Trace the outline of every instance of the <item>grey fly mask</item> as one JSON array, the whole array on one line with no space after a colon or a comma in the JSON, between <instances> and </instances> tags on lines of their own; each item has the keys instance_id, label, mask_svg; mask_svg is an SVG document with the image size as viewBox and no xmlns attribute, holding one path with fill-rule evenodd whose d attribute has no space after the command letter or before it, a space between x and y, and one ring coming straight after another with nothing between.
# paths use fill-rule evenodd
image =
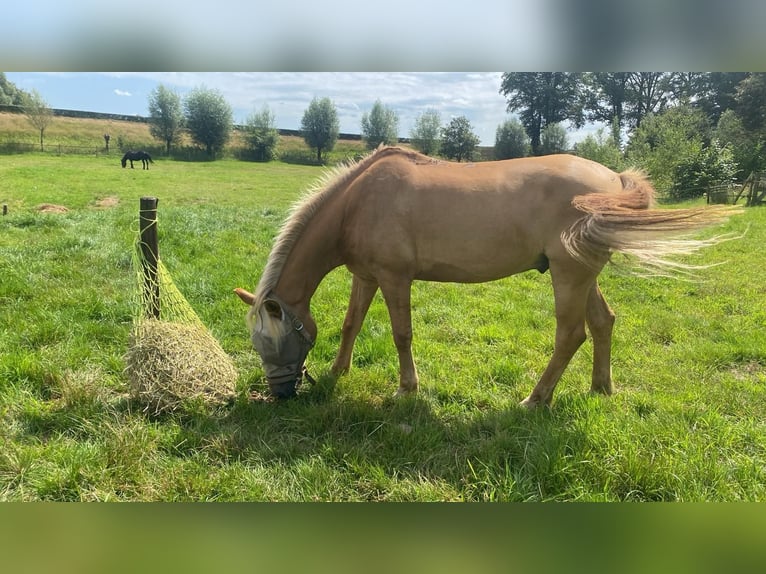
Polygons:
<instances>
[{"instance_id":1,"label":"grey fly mask","mask_svg":"<svg viewBox=\"0 0 766 574\"><path fill-rule=\"evenodd\" d=\"M264 369L271 393L275 396L283 398L295 395L298 386L303 376L305 358L315 342L304 328L303 324L287 305L272 293L268 293L257 312L255 323L252 328L251 335L252 344L262 359Z\"/></svg>"}]
</instances>

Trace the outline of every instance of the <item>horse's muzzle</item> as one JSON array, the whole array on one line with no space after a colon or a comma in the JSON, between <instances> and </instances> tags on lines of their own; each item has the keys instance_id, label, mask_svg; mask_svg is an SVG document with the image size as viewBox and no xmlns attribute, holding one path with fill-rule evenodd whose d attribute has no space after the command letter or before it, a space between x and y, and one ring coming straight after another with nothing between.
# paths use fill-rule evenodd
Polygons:
<instances>
[{"instance_id":1,"label":"horse's muzzle","mask_svg":"<svg viewBox=\"0 0 766 574\"><path fill-rule=\"evenodd\" d=\"M268 381L270 394L276 398L281 399L288 399L296 396L298 386L300 381L300 377L297 379L279 382Z\"/></svg>"}]
</instances>

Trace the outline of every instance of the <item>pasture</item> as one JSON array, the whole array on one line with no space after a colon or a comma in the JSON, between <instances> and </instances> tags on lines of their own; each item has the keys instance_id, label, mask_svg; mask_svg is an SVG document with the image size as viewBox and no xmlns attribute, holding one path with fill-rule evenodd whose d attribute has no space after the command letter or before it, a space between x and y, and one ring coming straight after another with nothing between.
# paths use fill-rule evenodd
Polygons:
<instances>
[{"instance_id":1,"label":"pasture","mask_svg":"<svg viewBox=\"0 0 766 574\"><path fill-rule=\"evenodd\" d=\"M0 157L0 199L9 209L0 226L0 500L167 501L247 500L260 501L653 501L766 500L766 209L754 208L703 235L746 232L744 238L719 244L688 261L698 264L724 263L698 272L695 279L640 278L609 265L601 275L601 288L616 314L612 363L617 394L609 398L589 395L592 343L583 345L562 377L552 407L528 411L517 405L533 387L552 352L554 324L550 276L531 272L492 283L469 285L416 283L413 289L414 351L421 379L419 395L396 400L398 365L385 305L377 294L357 342L351 373L335 381L328 374L337 349L350 286L350 273L338 268L321 284L311 304L320 335L306 363L318 382L304 387L295 400L279 402L249 400L250 392L265 392L259 358L251 347L244 321L245 308L232 293L233 287L255 287L273 239L292 202L323 171L320 167L223 161L202 163L157 160L149 171L121 169L118 151L109 156L51 156L31 154ZM195 409L151 418L129 399L123 371L136 287L130 266L141 195L159 197L160 254L176 284L240 369L236 401L224 407ZM67 207L63 214L37 210L44 202Z\"/></svg>"}]
</instances>

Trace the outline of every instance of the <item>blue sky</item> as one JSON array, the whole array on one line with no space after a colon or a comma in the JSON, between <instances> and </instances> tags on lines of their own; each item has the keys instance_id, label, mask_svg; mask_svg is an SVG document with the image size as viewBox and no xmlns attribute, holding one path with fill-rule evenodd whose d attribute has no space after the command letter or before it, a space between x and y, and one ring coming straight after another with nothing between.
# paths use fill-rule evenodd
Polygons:
<instances>
[{"instance_id":1,"label":"blue sky","mask_svg":"<svg viewBox=\"0 0 766 574\"><path fill-rule=\"evenodd\" d=\"M494 145L496 127L511 116L507 113L505 98L499 92L501 72L396 73L386 72L180 72L132 72L110 73L78 72L6 72L7 78L22 89L38 91L51 107L142 116L148 115L148 96L160 83L174 90L182 96L195 87L204 86L219 90L233 108L235 123L244 123L249 114L267 104L275 115L278 128L299 129L302 115L313 97L331 97L338 110L341 132L359 133L362 114L370 109L377 98L399 114L399 135L407 138L418 114L429 108L439 111L444 126L453 117L464 115L470 120L483 145ZM594 128L570 132L570 143L576 142Z\"/></svg>"}]
</instances>

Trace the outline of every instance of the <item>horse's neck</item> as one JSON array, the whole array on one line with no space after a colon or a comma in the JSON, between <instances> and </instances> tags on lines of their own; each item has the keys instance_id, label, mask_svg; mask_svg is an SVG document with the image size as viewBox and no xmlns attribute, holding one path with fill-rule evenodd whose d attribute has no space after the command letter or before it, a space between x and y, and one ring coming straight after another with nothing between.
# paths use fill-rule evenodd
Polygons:
<instances>
[{"instance_id":1,"label":"horse's neck","mask_svg":"<svg viewBox=\"0 0 766 574\"><path fill-rule=\"evenodd\" d=\"M314 216L296 242L286 260L281 274L274 290L285 302L297 309L308 309L311 298L321 282L329 272L343 263L338 247L341 217L335 215L337 206L327 204Z\"/></svg>"}]
</instances>

